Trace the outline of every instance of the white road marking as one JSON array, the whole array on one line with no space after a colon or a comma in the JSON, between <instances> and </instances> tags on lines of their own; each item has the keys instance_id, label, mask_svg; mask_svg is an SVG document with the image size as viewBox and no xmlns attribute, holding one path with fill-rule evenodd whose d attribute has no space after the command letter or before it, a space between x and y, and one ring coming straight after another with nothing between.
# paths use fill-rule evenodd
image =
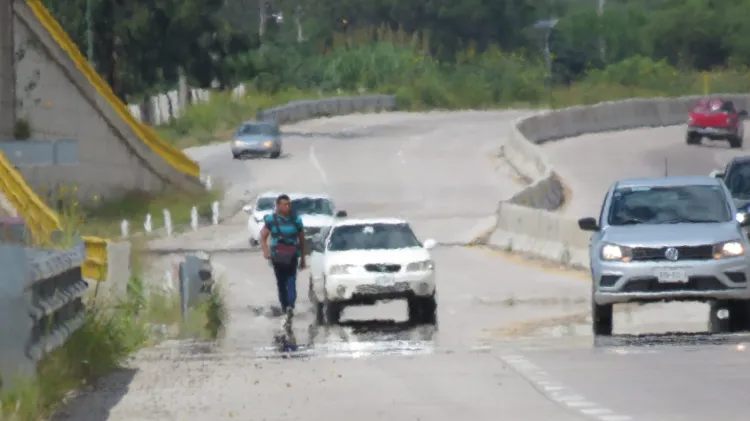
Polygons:
<instances>
[{"instance_id":1,"label":"white road marking","mask_svg":"<svg viewBox=\"0 0 750 421\"><path fill-rule=\"evenodd\" d=\"M596 418L601 421L631 421L632 417L625 415L616 414L611 410L600 406L593 402L589 401L584 397L566 388L549 376L549 374L529 361L525 357L517 355L509 355L507 356L501 356L500 359L532 383L551 399L560 404L577 410L584 415Z\"/></svg>"},{"instance_id":2,"label":"white road marking","mask_svg":"<svg viewBox=\"0 0 750 421\"><path fill-rule=\"evenodd\" d=\"M628 416L618 415L603 415L605 416L601 416L597 417L602 421L628 421L632 420L632 417Z\"/></svg>"},{"instance_id":3,"label":"white road marking","mask_svg":"<svg viewBox=\"0 0 750 421\"><path fill-rule=\"evenodd\" d=\"M613 411L603 408L586 408L588 409L583 409L579 411L583 413L586 415L595 415L612 414Z\"/></svg>"},{"instance_id":4,"label":"white road marking","mask_svg":"<svg viewBox=\"0 0 750 421\"><path fill-rule=\"evenodd\" d=\"M397 154L396 154L399 159L400 163L405 165L406 164L406 160L404 156L403 149L404 148L402 148L398 150Z\"/></svg>"},{"instance_id":5,"label":"white road marking","mask_svg":"<svg viewBox=\"0 0 750 421\"><path fill-rule=\"evenodd\" d=\"M324 184L328 184L327 174L320 163L315 153L314 145L311 145L309 151L309 160L318 172Z\"/></svg>"}]
</instances>

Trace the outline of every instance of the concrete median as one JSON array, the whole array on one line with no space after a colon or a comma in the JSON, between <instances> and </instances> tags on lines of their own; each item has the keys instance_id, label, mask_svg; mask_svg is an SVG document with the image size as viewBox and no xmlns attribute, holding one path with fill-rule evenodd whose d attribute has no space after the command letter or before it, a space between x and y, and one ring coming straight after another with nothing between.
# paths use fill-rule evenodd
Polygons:
<instances>
[{"instance_id":1,"label":"concrete median","mask_svg":"<svg viewBox=\"0 0 750 421\"><path fill-rule=\"evenodd\" d=\"M532 180L528 186L508 200L500 203L498 210L497 230L490 237L488 244L502 249L527 253L572 267L589 268L588 249L590 234L580 231L575 220L563 217L555 212L565 201L563 184L538 145L545 142L590 133L625 130L642 127L660 127L678 125L686 122L688 113L700 96L674 98L634 99L602 103L590 106L579 106L544 112L517 120L512 126L504 150L505 158L521 173ZM733 94L721 96L733 101L738 109L750 109L750 95ZM592 209L592 214L597 214L599 209Z\"/></svg>"}]
</instances>

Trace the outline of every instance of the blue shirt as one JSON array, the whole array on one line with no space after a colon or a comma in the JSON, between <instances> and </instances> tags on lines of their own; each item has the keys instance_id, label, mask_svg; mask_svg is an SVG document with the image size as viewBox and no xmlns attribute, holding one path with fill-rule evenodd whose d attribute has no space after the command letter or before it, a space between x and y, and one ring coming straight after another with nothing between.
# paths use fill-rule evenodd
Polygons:
<instances>
[{"instance_id":1,"label":"blue shirt","mask_svg":"<svg viewBox=\"0 0 750 421\"><path fill-rule=\"evenodd\" d=\"M272 238L271 249L271 253L274 253L275 247L278 242L282 241L286 244L292 244L297 246L297 252L298 256L301 256L301 248L299 244L299 234L304 232L303 224L301 218L295 214L289 218L273 213L264 217L264 222L265 226L269 231ZM278 221L278 228L276 222L274 216Z\"/></svg>"}]
</instances>

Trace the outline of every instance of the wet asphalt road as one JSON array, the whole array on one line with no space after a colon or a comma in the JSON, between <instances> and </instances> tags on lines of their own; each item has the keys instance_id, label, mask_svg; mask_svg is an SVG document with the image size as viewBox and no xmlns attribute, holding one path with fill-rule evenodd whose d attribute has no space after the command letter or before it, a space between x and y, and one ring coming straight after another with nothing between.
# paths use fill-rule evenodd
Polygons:
<instances>
[{"instance_id":1,"label":"wet asphalt road","mask_svg":"<svg viewBox=\"0 0 750 421\"><path fill-rule=\"evenodd\" d=\"M701 335L658 334L665 331L704 332L707 315L699 307L678 304L624 308L615 315L615 337L594 342L587 324L589 287L585 276L494 251L456 246L436 248L439 303L438 327L410 325L406 322L406 305L400 302L345 309L342 326L316 327L307 296L307 272L302 272L298 281L299 300L293 338L284 335L274 311L275 289L270 269L257 252L224 252L213 255L214 266L221 272L231 319L225 340L215 344L184 342L166 343L138 354L131 370L106 379L95 392L80 398L66 411L68 420L162 421L265 420L346 420L356 417L369 420L520 420L559 421L591 419L606 421L645 420L705 420L710 413L722 419L741 419L750 405L738 397L750 383L750 370L745 368L744 337L732 337L725 343L700 343ZM447 243L465 243L486 228L496 201L520 189L509 171L490 157L517 113L426 114L422 115L387 114L305 122L286 129L287 155L279 160L231 161L226 144L194 151L202 166L235 184L232 194L251 196L265 189L329 191L352 216L400 216L411 220L419 236ZM248 242L242 215L227 225L156 242L158 247L243 248ZM578 200L587 192L574 190Z\"/></svg>"}]
</instances>

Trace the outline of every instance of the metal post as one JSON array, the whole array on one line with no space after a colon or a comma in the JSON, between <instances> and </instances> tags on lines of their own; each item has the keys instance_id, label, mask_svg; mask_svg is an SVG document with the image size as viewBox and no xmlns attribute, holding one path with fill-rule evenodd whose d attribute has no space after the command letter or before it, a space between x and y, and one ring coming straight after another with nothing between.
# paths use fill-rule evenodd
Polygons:
<instances>
[{"instance_id":1,"label":"metal post","mask_svg":"<svg viewBox=\"0 0 750 421\"><path fill-rule=\"evenodd\" d=\"M92 4L93 0L86 0L86 12L85 16L86 24L86 31L87 53L87 59L92 66L94 65L93 25L92 18Z\"/></svg>"},{"instance_id":2,"label":"metal post","mask_svg":"<svg viewBox=\"0 0 750 421\"><path fill-rule=\"evenodd\" d=\"M547 71L548 75L551 79L552 73L552 67L551 54L549 46L549 41L551 34L552 28L550 28L546 31L545 38L545 44L544 53L547 66Z\"/></svg>"},{"instance_id":3,"label":"metal post","mask_svg":"<svg viewBox=\"0 0 750 421\"><path fill-rule=\"evenodd\" d=\"M13 0L0 1L0 140L6 140L13 139L16 117L16 94L15 59L13 13Z\"/></svg>"},{"instance_id":4,"label":"metal post","mask_svg":"<svg viewBox=\"0 0 750 421\"><path fill-rule=\"evenodd\" d=\"M599 27L600 34L599 36L600 58L603 63L606 63L606 48L604 36L601 32L603 28L602 19L604 12L606 0L598 0L598 5Z\"/></svg>"}]
</instances>

